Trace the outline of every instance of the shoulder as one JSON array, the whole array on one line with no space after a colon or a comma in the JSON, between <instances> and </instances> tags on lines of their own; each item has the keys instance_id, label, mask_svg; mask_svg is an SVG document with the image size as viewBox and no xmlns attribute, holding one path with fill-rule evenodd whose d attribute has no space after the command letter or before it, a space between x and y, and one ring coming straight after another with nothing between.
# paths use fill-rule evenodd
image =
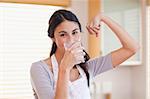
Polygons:
<instances>
[{"instance_id":1,"label":"shoulder","mask_svg":"<svg viewBox=\"0 0 150 99\"><path fill-rule=\"evenodd\" d=\"M36 91L38 91L42 93L43 91L44 89L46 93L48 91L45 89L49 88L53 88L54 82L53 76L51 72L50 72L48 67L44 61L45 60L39 60L41 61L33 62L30 69L30 77L31 83L34 89L36 89Z\"/></svg>"},{"instance_id":2,"label":"shoulder","mask_svg":"<svg viewBox=\"0 0 150 99\"><path fill-rule=\"evenodd\" d=\"M44 69L43 65L44 65L42 62L42 60L36 62L33 62L31 65L30 71L31 73L43 71Z\"/></svg>"},{"instance_id":3,"label":"shoulder","mask_svg":"<svg viewBox=\"0 0 150 99\"><path fill-rule=\"evenodd\" d=\"M33 62L31 65L30 72L36 72L34 71L39 72L43 71L47 70L47 69L44 63L43 64L43 60L38 60L40 61Z\"/></svg>"},{"instance_id":4,"label":"shoulder","mask_svg":"<svg viewBox=\"0 0 150 99\"><path fill-rule=\"evenodd\" d=\"M52 72L52 66L51 62L49 58L46 59L37 61L32 63L30 70L30 72L48 72L46 73Z\"/></svg>"}]
</instances>

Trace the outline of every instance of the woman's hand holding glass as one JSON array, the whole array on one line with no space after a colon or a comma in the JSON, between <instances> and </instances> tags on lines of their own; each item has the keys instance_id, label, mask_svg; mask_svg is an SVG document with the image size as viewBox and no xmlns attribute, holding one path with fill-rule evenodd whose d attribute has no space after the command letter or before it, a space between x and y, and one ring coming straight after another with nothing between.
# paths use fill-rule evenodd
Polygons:
<instances>
[{"instance_id":1,"label":"woman's hand holding glass","mask_svg":"<svg viewBox=\"0 0 150 99\"><path fill-rule=\"evenodd\" d=\"M64 69L71 70L72 69L74 65L79 64L86 61L84 60L85 52L83 52L83 48L84 49L81 45L81 42L79 41L77 41L73 43L69 42L66 42L64 43L65 53L61 61L61 67L62 65Z\"/></svg>"}]
</instances>

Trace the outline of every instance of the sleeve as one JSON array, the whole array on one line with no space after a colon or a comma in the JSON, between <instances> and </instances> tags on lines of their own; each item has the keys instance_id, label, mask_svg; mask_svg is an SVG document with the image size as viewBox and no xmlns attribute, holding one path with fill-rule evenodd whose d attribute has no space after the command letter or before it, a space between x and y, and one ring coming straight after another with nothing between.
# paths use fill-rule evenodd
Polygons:
<instances>
[{"instance_id":1,"label":"sleeve","mask_svg":"<svg viewBox=\"0 0 150 99\"><path fill-rule=\"evenodd\" d=\"M38 97L38 99L54 99L54 93L52 85L52 81L49 80L51 80L49 76L47 71L39 64L33 63L31 67L30 72L32 87L34 88L35 92Z\"/></svg>"},{"instance_id":2,"label":"sleeve","mask_svg":"<svg viewBox=\"0 0 150 99\"><path fill-rule=\"evenodd\" d=\"M95 77L96 76L101 73L102 73L111 69L113 69L111 57L111 53L110 53L105 56L100 57L92 59L87 62L88 70L91 78Z\"/></svg>"}]
</instances>

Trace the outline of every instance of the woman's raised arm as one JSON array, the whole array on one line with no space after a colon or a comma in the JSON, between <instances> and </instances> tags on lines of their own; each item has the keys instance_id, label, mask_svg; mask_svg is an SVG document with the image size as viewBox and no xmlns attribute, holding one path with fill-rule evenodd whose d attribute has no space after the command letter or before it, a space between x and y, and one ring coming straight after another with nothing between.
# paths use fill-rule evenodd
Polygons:
<instances>
[{"instance_id":1,"label":"woman's raised arm","mask_svg":"<svg viewBox=\"0 0 150 99\"><path fill-rule=\"evenodd\" d=\"M100 14L96 15L98 16L95 16L91 23L87 26L88 31L92 34L96 34L96 36L98 36L100 32L100 28L101 22L104 22L115 34L120 41L122 45L120 48L111 52L112 62L114 68L126 60L137 52L139 48L139 44L135 42L135 40L120 26L114 21L108 17L104 16Z\"/></svg>"}]
</instances>

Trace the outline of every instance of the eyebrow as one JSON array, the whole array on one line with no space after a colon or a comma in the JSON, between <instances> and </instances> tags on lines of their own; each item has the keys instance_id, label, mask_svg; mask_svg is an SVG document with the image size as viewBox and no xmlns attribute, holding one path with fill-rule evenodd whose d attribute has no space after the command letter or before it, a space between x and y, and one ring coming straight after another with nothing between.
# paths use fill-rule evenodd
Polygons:
<instances>
[{"instance_id":1,"label":"eyebrow","mask_svg":"<svg viewBox=\"0 0 150 99\"><path fill-rule=\"evenodd\" d=\"M62 31L58 32L59 34L62 33L68 33L65 31ZM73 31L73 32L77 30L79 30L79 28L75 28Z\"/></svg>"},{"instance_id":2,"label":"eyebrow","mask_svg":"<svg viewBox=\"0 0 150 99\"><path fill-rule=\"evenodd\" d=\"M62 31L58 32L59 34L62 33L68 33L65 31Z\"/></svg>"},{"instance_id":3,"label":"eyebrow","mask_svg":"<svg viewBox=\"0 0 150 99\"><path fill-rule=\"evenodd\" d=\"M77 28L72 31L80 30L79 29L79 28Z\"/></svg>"}]
</instances>

